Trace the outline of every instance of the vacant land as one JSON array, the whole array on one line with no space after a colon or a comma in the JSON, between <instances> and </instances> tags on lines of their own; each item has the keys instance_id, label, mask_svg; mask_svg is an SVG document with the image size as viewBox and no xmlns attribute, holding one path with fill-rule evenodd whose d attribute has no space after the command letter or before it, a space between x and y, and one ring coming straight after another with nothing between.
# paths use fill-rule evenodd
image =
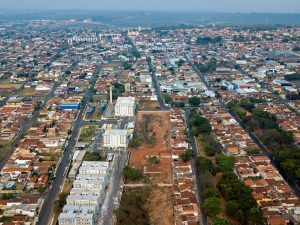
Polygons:
<instances>
[{"instance_id":1,"label":"vacant land","mask_svg":"<svg viewBox=\"0 0 300 225\"><path fill-rule=\"evenodd\" d=\"M173 183L172 176L172 161L171 157L170 134L170 129L169 112L164 112L159 111L155 112L138 112L137 117L137 121L136 132L137 136L140 141L141 145L139 148L132 149L131 151L129 165L141 170L144 174L148 176L153 183L162 183L171 184ZM155 160L150 160L154 158Z\"/></svg>"},{"instance_id":2,"label":"vacant land","mask_svg":"<svg viewBox=\"0 0 300 225\"><path fill-rule=\"evenodd\" d=\"M117 225L145 224L158 225L174 225L173 206L173 197L172 195L173 191L169 188L142 187L140 188L125 188L123 194L120 207L116 214L117 214Z\"/></svg>"},{"instance_id":3,"label":"vacant land","mask_svg":"<svg viewBox=\"0 0 300 225\"><path fill-rule=\"evenodd\" d=\"M78 141L82 142L86 142L90 143L95 136L96 132L97 126L91 125L93 126L85 126L81 128L79 136Z\"/></svg>"},{"instance_id":4,"label":"vacant land","mask_svg":"<svg viewBox=\"0 0 300 225\"><path fill-rule=\"evenodd\" d=\"M0 143L0 161L2 161L9 153L10 151L11 153L12 147L11 142L9 141L5 141L1 140Z\"/></svg>"},{"instance_id":5,"label":"vacant land","mask_svg":"<svg viewBox=\"0 0 300 225\"><path fill-rule=\"evenodd\" d=\"M9 83L4 83L0 84L0 89L11 89L11 88L15 89L19 89L22 85L21 84Z\"/></svg>"},{"instance_id":6,"label":"vacant land","mask_svg":"<svg viewBox=\"0 0 300 225\"><path fill-rule=\"evenodd\" d=\"M157 101L153 101L148 99L144 99L142 98L139 102L139 110L144 111L158 110L160 107Z\"/></svg>"},{"instance_id":7,"label":"vacant land","mask_svg":"<svg viewBox=\"0 0 300 225\"><path fill-rule=\"evenodd\" d=\"M36 88L27 88L23 89L20 93L20 96L26 97L29 96L43 96L47 94L48 93L50 92L48 91L38 91L34 89Z\"/></svg>"},{"instance_id":8,"label":"vacant land","mask_svg":"<svg viewBox=\"0 0 300 225\"><path fill-rule=\"evenodd\" d=\"M173 203L174 199L173 194L173 188L171 187L161 187L157 188L152 188L152 189L149 196L148 201L145 207L150 217L150 224L153 225L172 225L174 224Z\"/></svg>"}]
</instances>

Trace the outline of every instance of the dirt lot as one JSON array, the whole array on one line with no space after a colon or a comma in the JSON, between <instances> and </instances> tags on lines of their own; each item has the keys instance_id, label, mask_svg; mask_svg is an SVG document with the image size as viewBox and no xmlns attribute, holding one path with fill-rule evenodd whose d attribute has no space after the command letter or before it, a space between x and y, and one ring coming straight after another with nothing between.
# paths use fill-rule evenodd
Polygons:
<instances>
[{"instance_id":1,"label":"dirt lot","mask_svg":"<svg viewBox=\"0 0 300 225\"><path fill-rule=\"evenodd\" d=\"M173 192L172 188L162 187L158 188L153 188L151 192L150 191L149 201L146 205L146 208L150 217L151 225L173 225L174 223L173 206Z\"/></svg>"},{"instance_id":2,"label":"dirt lot","mask_svg":"<svg viewBox=\"0 0 300 225\"><path fill-rule=\"evenodd\" d=\"M139 102L139 110L143 111L158 110L160 106L159 105L157 101L153 101L148 99L141 99Z\"/></svg>"},{"instance_id":3,"label":"dirt lot","mask_svg":"<svg viewBox=\"0 0 300 225\"><path fill-rule=\"evenodd\" d=\"M163 112L159 111L155 112L141 112L141 111L137 113L136 131L141 143L141 147L131 150L130 160L129 162L132 167L138 168L144 172L144 174L148 175L153 183L162 183L171 184L173 183L172 176L172 161L171 157L170 136L170 129L169 112ZM156 164L149 162L149 158L155 156L159 159L159 163ZM162 157L162 153L164 156L168 155L168 157Z\"/></svg>"},{"instance_id":4,"label":"dirt lot","mask_svg":"<svg viewBox=\"0 0 300 225\"><path fill-rule=\"evenodd\" d=\"M15 89L19 89L22 85L21 84L7 83L2 83L4 84L0 84L0 89L11 89L11 88Z\"/></svg>"},{"instance_id":5,"label":"dirt lot","mask_svg":"<svg viewBox=\"0 0 300 225\"><path fill-rule=\"evenodd\" d=\"M120 207L116 214L118 221L117 225L130 224L140 224L163 225L174 225L173 204L173 191L171 187L147 187L131 188L125 188L122 198Z\"/></svg>"},{"instance_id":6,"label":"dirt lot","mask_svg":"<svg viewBox=\"0 0 300 225\"><path fill-rule=\"evenodd\" d=\"M48 91L37 91L33 88L25 88L25 89L21 91L20 95L24 97L29 96L43 96L47 94L48 93L50 92Z\"/></svg>"}]
</instances>

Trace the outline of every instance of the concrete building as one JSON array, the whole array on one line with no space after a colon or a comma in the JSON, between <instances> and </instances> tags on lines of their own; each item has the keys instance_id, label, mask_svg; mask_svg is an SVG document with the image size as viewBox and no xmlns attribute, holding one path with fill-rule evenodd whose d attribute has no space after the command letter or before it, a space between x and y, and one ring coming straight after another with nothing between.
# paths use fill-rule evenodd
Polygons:
<instances>
[{"instance_id":1,"label":"concrete building","mask_svg":"<svg viewBox=\"0 0 300 225\"><path fill-rule=\"evenodd\" d=\"M63 210L58 219L60 225L92 225L97 224L97 220L99 212L105 196L106 187L108 183L109 177L109 171L110 163L101 161L84 161L79 169L79 173L76 177L69 195L66 200L66 204L63 208Z\"/></svg>"},{"instance_id":2,"label":"concrete building","mask_svg":"<svg viewBox=\"0 0 300 225\"><path fill-rule=\"evenodd\" d=\"M126 116L130 117L134 116L135 112L136 105L134 97L118 97L115 107L115 116L122 116L126 117Z\"/></svg>"},{"instance_id":3,"label":"concrete building","mask_svg":"<svg viewBox=\"0 0 300 225\"><path fill-rule=\"evenodd\" d=\"M59 217L59 224L62 225L92 225L96 224L97 216L97 215L99 211L99 207L95 206L96 205L89 206L69 205L65 205L62 212Z\"/></svg>"},{"instance_id":4,"label":"concrete building","mask_svg":"<svg viewBox=\"0 0 300 225\"><path fill-rule=\"evenodd\" d=\"M126 148L128 144L128 139L127 130L122 130L117 129L113 130L106 130L104 134L103 135L104 144L102 145L105 147L112 148L116 148L120 147L122 148Z\"/></svg>"},{"instance_id":5,"label":"concrete building","mask_svg":"<svg viewBox=\"0 0 300 225\"><path fill-rule=\"evenodd\" d=\"M59 107L61 110L75 110L73 109L77 110L80 109L80 102L64 102L66 103L61 103Z\"/></svg>"}]
</instances>

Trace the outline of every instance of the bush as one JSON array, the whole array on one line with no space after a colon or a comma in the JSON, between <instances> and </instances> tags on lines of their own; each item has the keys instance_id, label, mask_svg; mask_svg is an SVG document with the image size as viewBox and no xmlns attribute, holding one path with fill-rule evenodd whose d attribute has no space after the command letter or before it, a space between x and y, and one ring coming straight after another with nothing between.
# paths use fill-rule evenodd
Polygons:
<instances>
[{"instance_id":1,"label":"bush","mask_svg":"<svg viewBox=\"0 0 300 225\"><path fill-rule=\"evenodd\" d=\"M200 175L202 173L209 172L213 175L217 174L216 173L216 169L213 164L211 160L208 159L201 156L199 156L197 160L197 164L199 171Z\"/></svg>"},{"instance_id":2,"label":"bush","mask_svg":"<svg viewBox=\"0 0 300 225\"><path fill-rule=\"evenodd\" d=\"M184 152L186 153L181 154L180 157L182 161L186 162L190 160L193 156L194 154L192 150L190 149L188 149Z\"/></svg>"},{"instance_id":3,"label":"bush","mask_svg":"<svg viewBox=\"0 0 300 225\"><path fill-rule=\"evenodd\" d=\"M86 161L100 161L101 159L101 157L99 153L97 152L87 152L85 155L83 160Z\"/></svg>"},{"instance_id":4,"label":"bush","mask_svg":"<svg viewBox=\"0 0 300 225\"><path fill-rule=\"evenodd\" d=\"M131 181L136 181L141 179L142 178L142 174L141 171L138 170L134 168L129 166L125 166L123 172L123 177L124 175L125 179L127 179Z\"/></svg>"},{"instance_id":5,"label":"bush","mask_svg":"<svg viewBox=\"0 0 300 225\"><path fill-rule=\"evenodd\" d=\"M137 189L125 189L124 193L123 194L120 206L116 213L117 219L117 225L124 225L141 224L145 225L150 224L150 219L146 208L145 207L146 202L147 204L147 199L150 193L150 189L146 188L139 188Z\"/></svg>"},{"instance_id":6,"label":"bush","mask_svg":"<svg viewBox=\"0 0 300 225\"><path fill-rule=\"evenodd\" d=\"M214 217L212 220L212 225L229 225L228 221L226 221L226 220L219 217Z\"/></svg>"},{"instance_id":7,"label":"bush","mask_svg":"<svg viewBox=\"0 0 300 225\"><path fill-rule=\"evenodd\" d=\"M137 137L132 138L130 141L129 139L128 147L131 148L137 148L141 146L140 139Z\"/></svg>"},{"instance_id":8,"label":"bush","mask_svg":"<svg viewBox=\"0 0 300 225\"><path fill-rule=\"evenodd\" d=\"M252 147L247 149L247 153L250 155L255 155L260 154L261 151L260 148L256 147Z\"/></svg>"},{"instance_id":9,"label":"bush","mask_svg":"<svg viewBox=\"0 0 300 225\"><path fill-rule=\"evenodd\" d=\"M203 198L206 199L210 197L218 197L219 199L220 195L219 190L215 188L206 188L202 193Z\"/></svg>"},{"instance_id":10,"label":"bush","mask_svg":"<svg viewBox=\"0 0 300 225\"><path fill-rule=\"evenodd\" d=\"M160 160L155 156L153 156L149 158L148 161L149 163L154 164L159 164L160 162Z\"/></svg>"},{"instance_id":11,"label":"bush","mask_svg":"<svg viewBox=\"0 0 300 225\"><path fill-rule=\"evenodd\" d=\"M216 154L216 150L213 148L209 146L206 146L204 149L205 153L209 156L214 156Z\"/></svg>"}]
</instances>

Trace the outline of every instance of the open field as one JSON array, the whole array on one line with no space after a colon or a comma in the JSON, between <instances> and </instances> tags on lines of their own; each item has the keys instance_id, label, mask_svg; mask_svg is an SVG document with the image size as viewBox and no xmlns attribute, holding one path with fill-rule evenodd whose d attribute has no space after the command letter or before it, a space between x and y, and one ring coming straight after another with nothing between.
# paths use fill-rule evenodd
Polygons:
<instances>
[{"instance_id":1,"label":"open field","mask_svg":"<svg viewBox=\"0 0 300 225\"><path fill-rule=\"evenodd\" d=\"M11 88L15 89L19 89L22 85L21 84L9 83L4 83L0 84L0 89L11 89Z\"/></svg>"},{"instance_id":2,"label":"open field","mask_svg":"<svg viewBox=\"0 0 300 225\"><path fill-rule=\"evenodd\" d=\"M1 140L0 143L0 161L3 160L12 149L12 146L10 141L5 141Z\"/></svg>"},{"instance_id":3,"label":"open field","mask_svg":"<svg viewBox=\"0 0 300 225\"><path fill-rule=\"evenodd\" d=\"M103 70L105 70L107 68L112 68L116 69L122 64L119 62L113 62L115 63L110 63L103 66Z\"/></svg>"},{"instance_id":4,"label":"open field","mask_svg":"<svg viewBox=\"0 0 300 225\"><path fill-rule=\"evenodd\" d=\"M153 101L148 99L141 99L139 102L139 110L144 111L158 110L160 107L157 101Z\"/></svg>"},{"instance_id":5,"label":"open field","mask_svg":"<svg viewBox=\"0 0 300 225\"><path fill-rule=\"evenodd\" d=\"M86 142L90 143L95 136L96 132L97 126L91 125L93 126L85 126L81 128L79 136L78 141L82 142Z\"/></svg>"},{"instance_id":6,"label":"open field","mask_svg":"<svg viewBox=\"0 0 300 225\"><path fill-rule=\"evenodd\" d=\"M20 96L26 97L27 96L43 96L47 94L48 93L50 92L48 91L38 91L33 88L26 88L24 89L20 92Z\"/></svg>"},{"instance_id":7,"label":"open field","mask_svg":"<svg viewBox=\"0 0 300 225\"><path fill-rule=\"evenodd\" d=\"M174 225L173 204L174 199L173 194L173 187L160 187L158 188L153 188L150 193L147 204L146 205L146 209L150 217L150 224L153 225Z\"/></svg>"},{"instance_id":8,"label":"open field","mask_svg":"<svg viewBox=\"0 0 300 225\"><path fill-rule=\"evenodd\" d=\"M157 183L173 184L172 173L172 161L171 157L170 134L170 129L169 112L164 112L158 111L156 112L138 112L137 117L137 123L136 132L141 144L140 148L132 149L129 162L130 166L140 169L143 173L149 177L152 182ZM148 158L154 157L159 160L155 163Z\"/></svg>"},{"instance_id":9,"label":"open field","mask_svg":"<svg viewBox=\"0 0 300 225\"><path fill-rule=\"evenodd\" d=\"M120 207L116 214L118 219L117 225L145 224L158 225L174 225L173 206L173 197L172 195L173 191L171 188L143 187L138 188L125 188L124 191Z\"/></svg>"}]
</instances>

